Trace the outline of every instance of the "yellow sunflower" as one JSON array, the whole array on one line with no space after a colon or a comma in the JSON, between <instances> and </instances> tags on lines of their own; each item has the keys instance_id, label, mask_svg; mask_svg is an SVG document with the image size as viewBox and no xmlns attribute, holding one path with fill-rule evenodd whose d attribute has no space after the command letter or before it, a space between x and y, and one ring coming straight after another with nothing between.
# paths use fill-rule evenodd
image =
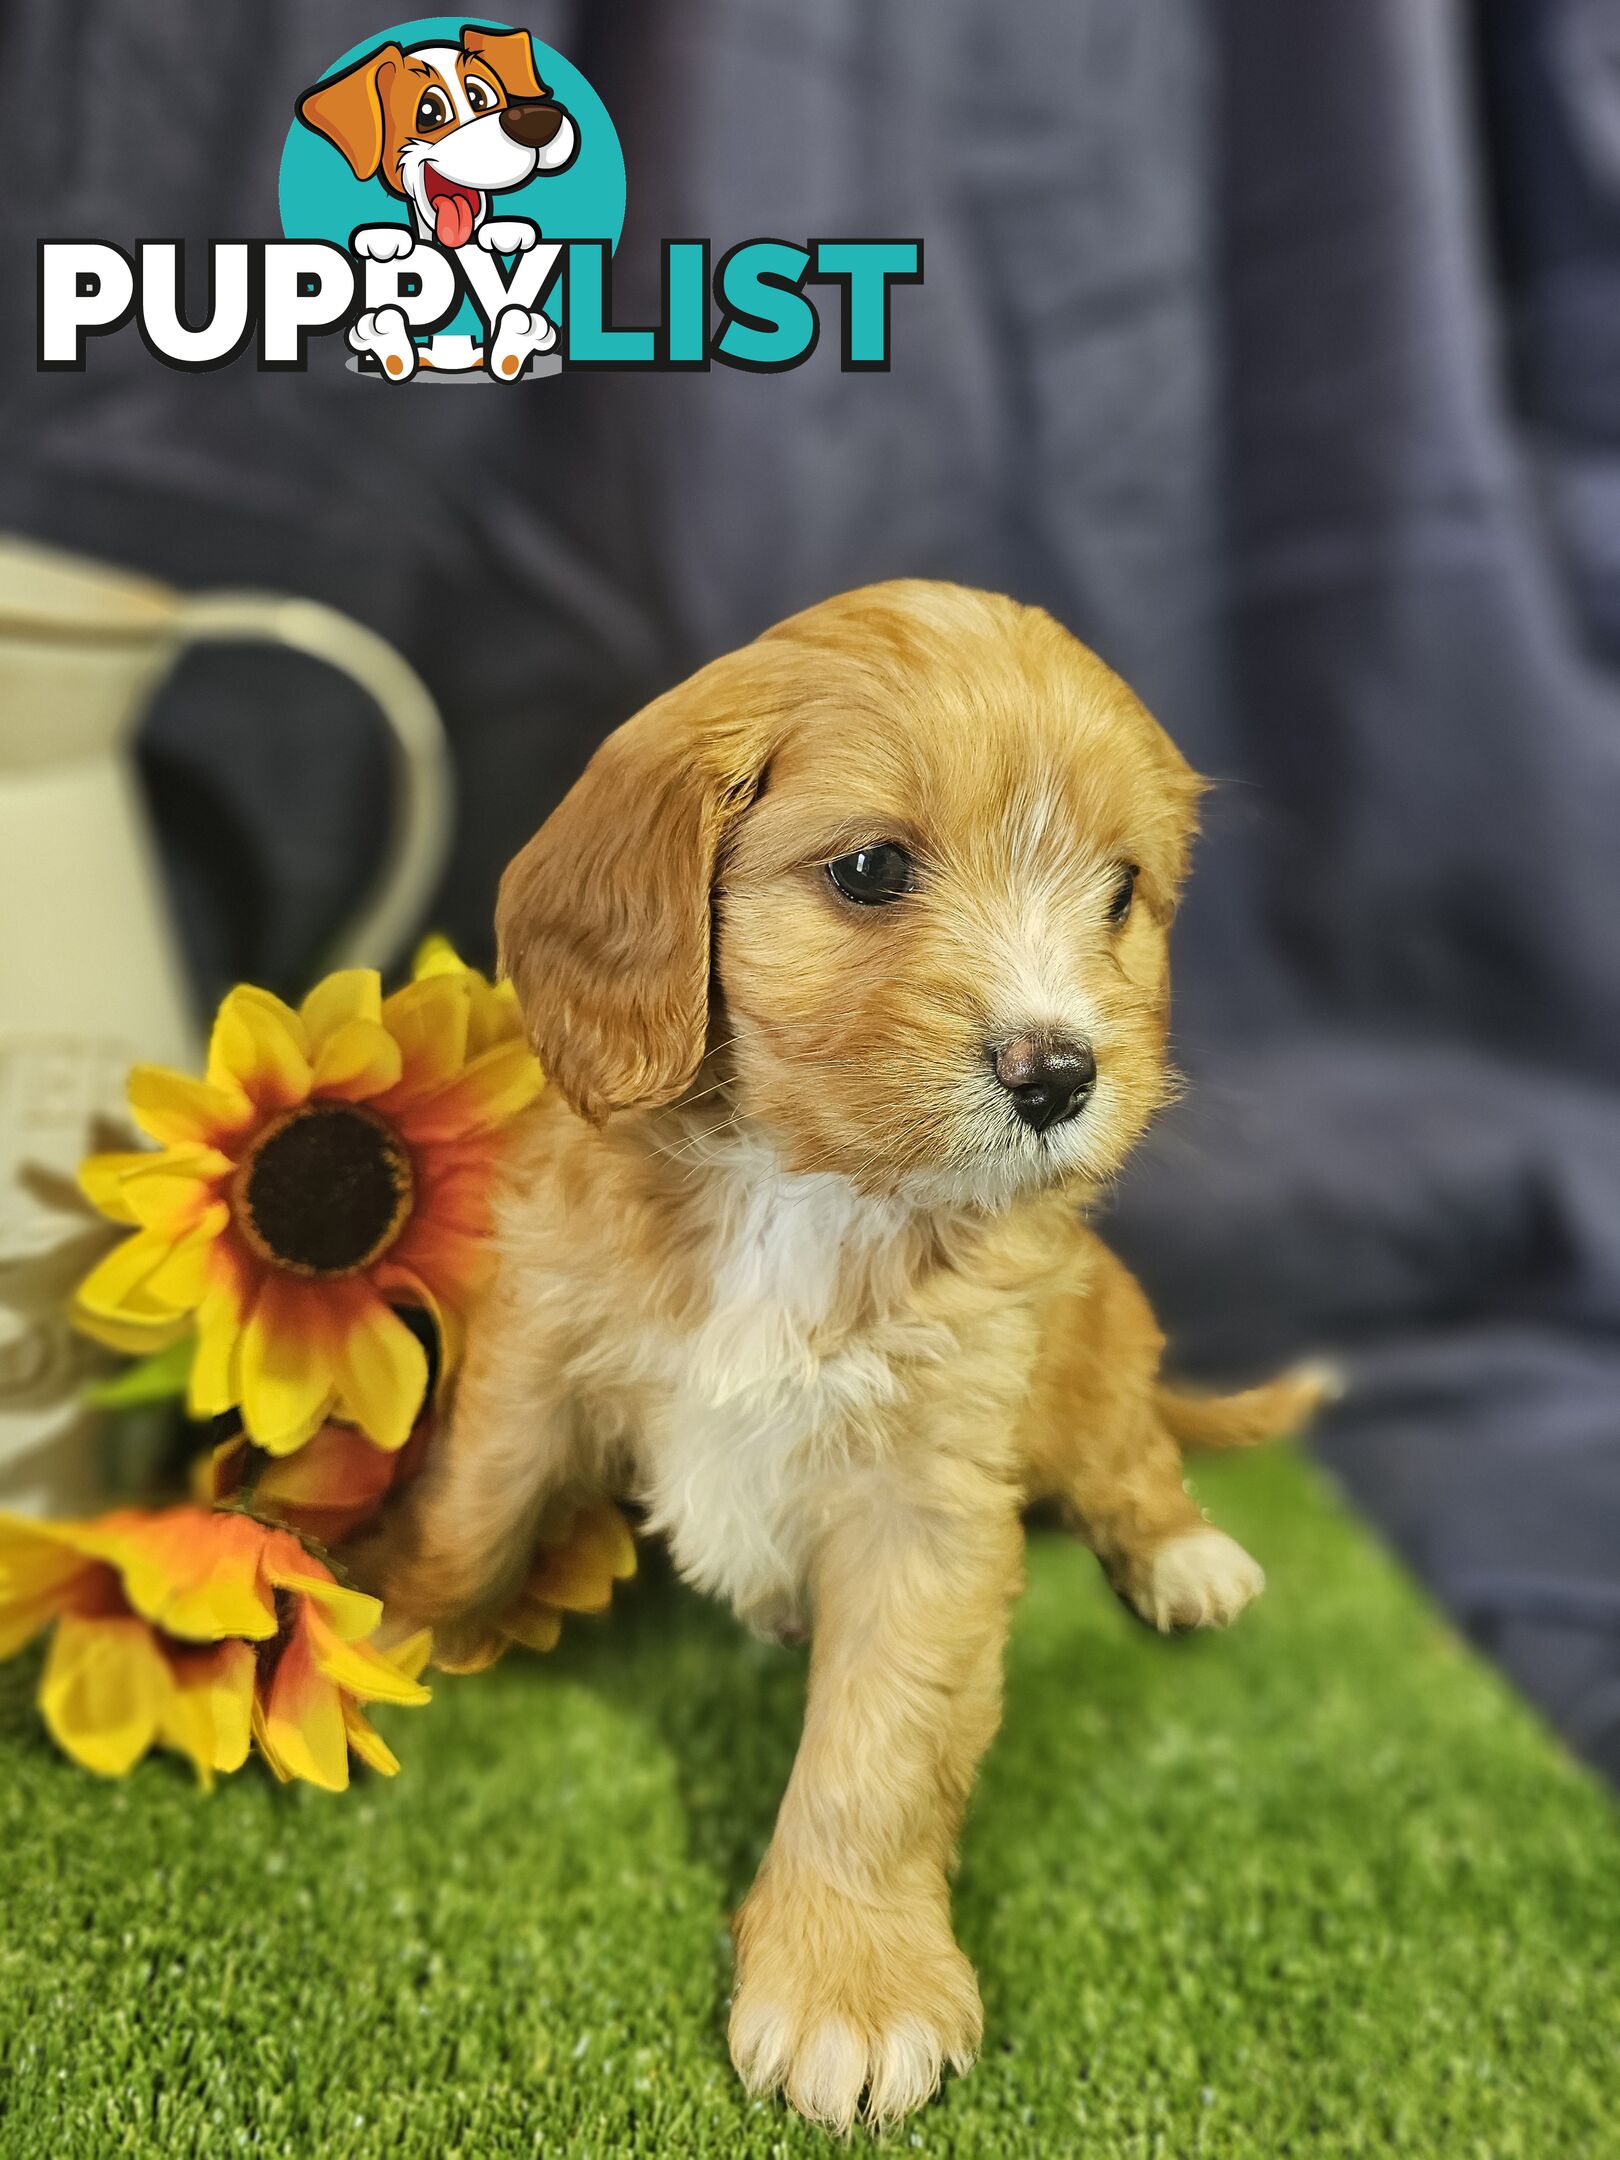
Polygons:
<instances>
[{"instance_id":1,"label":"yellow sunflower","mask_svg":"<svg viewBox=\"0 0 1620 2160\"><path fill-rule=\"evenodd\" d=\"M421 1704L429 1697L417 1679L430 1647L425 1633L384 1655L368 1643L382 1616L380 1603L344 1587L291 1533L231 1511L182 1506L157 1511L121 1510L90 1521L41 1522L0 1513L0 1656L8 1655L55 1623L40 1686L40 1706L53 1737L79 1764L105 1777L125 1774L156 1744L187 1755L203 1784L242 1765L253 1737L276 1775L342 1790L349 1782L349 1752L388 1775L399 1763L361 1712L367 1702Z\"/></svg>"},{"instance_id":2,"label":"yellow sunflower","mask_svg":"<svg viewBox=\"0 0 1620 2160\"><path fill-rule=\"evenodd\" d=\"M196 1330L188 1409L201 1419L239 1408L249 1439L275 1456L298 1450L333 1415L358 1426L382 1449L403 1447L425 1398L427 1353L394 1306L420 1307L433 1318L445 1376L459 1359L465 1313L487 1277L489 1210L501 1129L543 1086L509 985L492 986L436 939L422 949L414 981L385 1000L375 970L332 974L295 1009L264 990L237 987L216 1016L203 1080L148 1065L130 1073L130 1113L158 1150L95 1155L81 1169L83 1190L106 1215L134 1230L80 1284L73 1313L81 1330L119 1350L150 1353Z\"/></svg>"}]
</instances>

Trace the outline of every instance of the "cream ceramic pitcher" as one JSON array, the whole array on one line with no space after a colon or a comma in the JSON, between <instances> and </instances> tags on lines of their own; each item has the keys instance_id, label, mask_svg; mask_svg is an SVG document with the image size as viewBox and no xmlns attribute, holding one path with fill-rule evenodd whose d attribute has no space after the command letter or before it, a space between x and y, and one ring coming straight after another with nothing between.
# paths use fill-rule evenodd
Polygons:
<instances>
[{"instance_id":1,"label":"cream ceramic pitcher","mask_svg":"<svg viewBox=\"0 0 1620 2160\"><path fill-rule=\"evenodd\" d=\"M392 736L394 793L389 847L377 887L336 942L329 965L387 965L429 901L447 851L453 797L441 722L422 681L382 638L329 608L301 598L224 591L191 597L23 540L0 537L0 1507L63 1512L93 1504L99 1482L94 1424L79 1408L79 1392L98 1358L66 1325L65 1298L108 1240L75 1191L74 1172L84 1154L128 1129L122 1089L129 1064L138 1060L194 1065L201 1047L133 768L131 743L151 696L185 649L201 642L278 645L320 658L361 685L380 710Z\"/></svg>"}]
</instances>

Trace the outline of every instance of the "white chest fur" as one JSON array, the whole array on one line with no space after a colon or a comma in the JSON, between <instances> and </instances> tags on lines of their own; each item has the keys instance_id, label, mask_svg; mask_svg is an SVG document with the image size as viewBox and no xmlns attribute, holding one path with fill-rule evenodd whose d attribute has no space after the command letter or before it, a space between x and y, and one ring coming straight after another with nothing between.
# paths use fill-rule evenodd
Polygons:
<instances>
[{"instance_id":1,"label":"white chest fur","mask_svg":"<svg viewBox=\"0 0 1620 2160\"><path fill-rule=\"evenodd\" d=\"M839 1176L786 1174L767 1150L753 1142L723 1168L710 1262L712 1297L706 1318L692 1332L661 1337L656 1350L657 1402L642 1449L643 1497L683 1574L698 1587L725 1598L755 1627L782 1628L799 1621L809 1548L835 1482L883 1446L884 1411L899 1395L898 1361L929 1350L921 1328L904 1318L903 1273L914 1217L901 1203L864 1197ZM849 1319L856 1285L869 1290L864 1321Z\"/></svg>"}]
</instances>

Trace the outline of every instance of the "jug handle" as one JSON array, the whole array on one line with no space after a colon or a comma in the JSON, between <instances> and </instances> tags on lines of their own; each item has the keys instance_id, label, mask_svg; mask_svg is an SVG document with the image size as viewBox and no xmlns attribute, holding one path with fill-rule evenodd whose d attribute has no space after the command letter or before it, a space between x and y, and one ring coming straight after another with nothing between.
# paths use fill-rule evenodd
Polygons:
<instances>
[{"instance_id":1,"label":"jug handle","mask_svg":"<svg viewBox=\"0 0 1620 2160\"><path fill-rule=\"evenodd\" d=\"M416 672L386 639L336 610L308 598L226 590L189 596L181 605L176 623L184 644L268 644L307 654L351 678L375 703L389 731L392 796L388 839L380 874L352 916L334 937L320 970L353 967L389 968L421 923L448 860L454 813L454 777L438 706Z\"/></svg>"}]
</instances>

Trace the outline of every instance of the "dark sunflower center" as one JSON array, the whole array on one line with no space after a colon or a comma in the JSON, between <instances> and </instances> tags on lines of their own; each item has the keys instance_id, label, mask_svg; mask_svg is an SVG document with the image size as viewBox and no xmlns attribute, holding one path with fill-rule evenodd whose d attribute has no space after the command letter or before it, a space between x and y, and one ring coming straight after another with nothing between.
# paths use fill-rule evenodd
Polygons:
<instances>
[{"instance_id":1,"label":"dark sunflower center","mask_svg":"<svg viewBox=\"0 0 1620 2160\"><path fill-rule=\"evenodd\" d=\"M396 1238L409 1212L412 1195L411 1163L402 1143L384 1121L359 1105L312 1103L293 1110L264 1133L237 1178L238 1217L249 1240L263 1257L291 1271L320 1277L351 1274L378 1258Z\"/></svg>"}]
</instances>

